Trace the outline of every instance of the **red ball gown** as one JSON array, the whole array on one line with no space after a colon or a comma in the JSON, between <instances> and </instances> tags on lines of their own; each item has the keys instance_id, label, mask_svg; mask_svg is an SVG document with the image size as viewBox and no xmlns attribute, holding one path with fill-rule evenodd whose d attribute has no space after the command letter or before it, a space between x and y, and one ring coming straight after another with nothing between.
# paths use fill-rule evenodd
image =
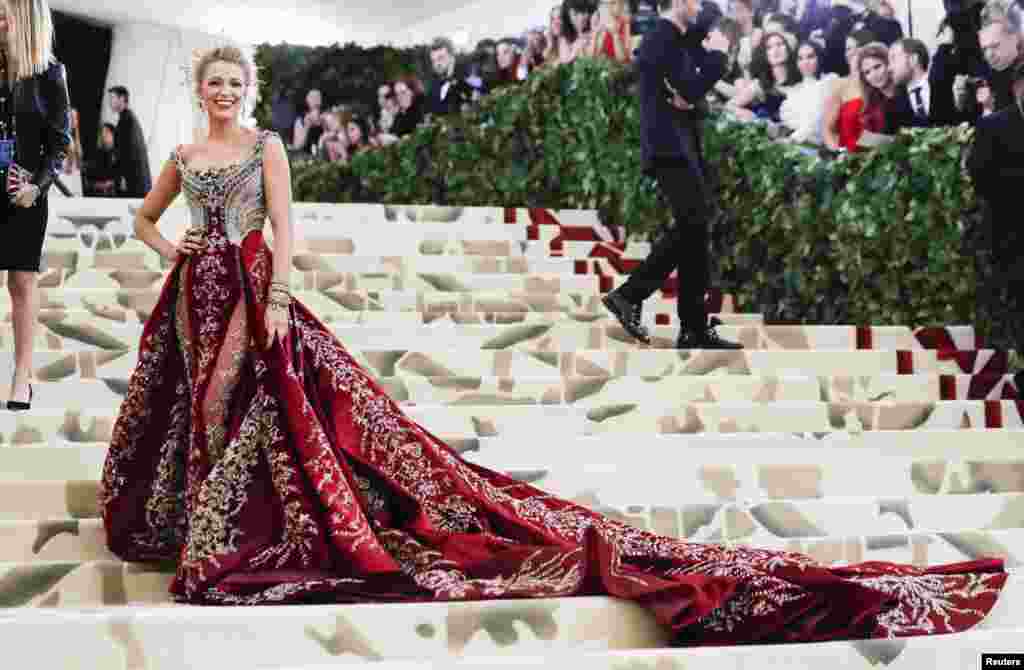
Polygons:
<instances>
[{"instance_id":1,"label":"red ball gown","mask_svg":"<svg viewBox=\"0 0 1024 670\"><path fill-rule=\"evenodd\" d=\"M226 169L194 172L173 154L194 226L204 226L208 242L203 252L179 261L167 278L141 338L139 358L117 420L102 477L101 506L110 549L125 561L175 560L178 568L170 590L179 602L216 605L452 601L606 595L635 601L650 611L680 645L805 641L950 633L971 628L992 609L1007 578L1001 560L981 560L927 569L879 562L828 568L801 554L682 541L645 532L469 462L406 415L317 318L298 302L292 303L290 336L265 350L264 302L273 264L262 231L266 217L261 168L264 143L274 134L263 130L252 157Z\"/></svg>"}]
</instances>

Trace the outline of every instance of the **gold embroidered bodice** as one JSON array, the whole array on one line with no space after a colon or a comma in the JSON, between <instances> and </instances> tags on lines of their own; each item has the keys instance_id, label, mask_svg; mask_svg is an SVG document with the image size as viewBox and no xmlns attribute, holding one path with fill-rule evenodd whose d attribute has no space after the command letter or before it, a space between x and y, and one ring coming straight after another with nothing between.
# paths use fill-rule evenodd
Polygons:
<instances>
[{"instance_id":1,"label":"gold embroidered bodice","mask_svg":"<svg viewBox=\"0 0 1024 670\"><path fill-rule=\"evenodd\" d=\"M262 165L263 149L267 138L276 133L268 130L261 130L251 156L241 161L225 166L193 170L186 165L180 154L180 147L172 151L171 158L177 165L182 184L182 191L191 212L192 227L201 228L211 233L221 233L232 243L237 245L250 232L263 230L267 215L266 203L263 185Z\"/></svg>"}]
</instances>

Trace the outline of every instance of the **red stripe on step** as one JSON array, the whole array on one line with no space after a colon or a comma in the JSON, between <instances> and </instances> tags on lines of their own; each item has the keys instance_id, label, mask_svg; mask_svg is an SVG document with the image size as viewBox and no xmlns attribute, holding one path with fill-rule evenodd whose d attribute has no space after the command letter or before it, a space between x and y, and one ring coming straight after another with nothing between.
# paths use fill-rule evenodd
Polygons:
<instances>
[{"instance_id":1,"label":"red stripe on step","mask_svg":"<svg viewBox=\"0 0 1024 670\"><path fill-rule=\"evenodd\" d=\"M517 209L515 208L508 207L504 209L504 223L508 224L512 224L516 223L517 215Z\"/></svg>"},{"instance_id":2,"label":"red stripe on step","mask_svg":"<svg viewBox=\"0 0 1024 670\"><path fill-rule=\"evenodd\" d=\"M1001 401L995 400L985 401L985 428L1003 428L1003 420L1002 405Z\"/></svg>"},{"instance_id":3,"label":"red stripe on step","mask_svg":"<svg viewBox=\"0 0 1024 670\"><path fill-rule=\"evenodd\" d=\"M954 375L943 374L939 376L940 388L940 400L946 401L951 400L956 400L956 376Z\"/></svg>"},{"instance_id":4,"label":"red stripe on step","mask_svg":"<svg viewBox=\"0 0 1024 670\"><path fill-rule=\"evenodd\" d=\"M870 350L874 348L873 341L873 330L871 326L861 326L856 328L857 348L859 350Z\"/></svg>"},{"instance_id":5,"label":"red stripe on step","mask_svg":"<svg viewBox=\"0 0 1024 670\"><path fill-rule=\"evenodd\" d=\"M578 275L584 275L588 274L588 262L585 260L575 260L574 263L574 273Z\"/></svg>"},{"instance_id":6,"label":"red stripe on step","mask_svg":"<svg viewBox=\"0 0 1024 670\"><path fill-rule=\"evenodd\" d=\"M668 326L671 322L669 314L660 313L655 315L655 324L659 326Z\"/></svg>"},{"instance_id":7,"label":"red stripe on step","mask_svg":"<svg viewBox=\"0 0 1024 670\"><path fill-rule=\"evenodd\" d=\"M914 374L913 358L913 351L897 351L897 374L905 375Z\"/></svg>"}]
</instances>

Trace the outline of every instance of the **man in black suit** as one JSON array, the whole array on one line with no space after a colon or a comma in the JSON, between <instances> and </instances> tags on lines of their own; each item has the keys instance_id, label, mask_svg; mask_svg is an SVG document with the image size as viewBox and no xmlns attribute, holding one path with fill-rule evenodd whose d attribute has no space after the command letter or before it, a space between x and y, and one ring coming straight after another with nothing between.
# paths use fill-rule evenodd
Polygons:
<instances>
[{"instance_id":1,"label":"man in black suit","mask_svg":"<svg viewBox=\"0 0 1024 670\"><path fill-rule=\"evenodd\" d=\"M678 272L677 312L681 323L677 348L741 349L741 345L722 340L706 317L705 296L709 284L708 229L713 208L713 195L707 181L700 136L701 110L706 95L726 71L730 43L721 31L709 29L720 14L715 5L707 2L702 10L698 0L659 0L662 17L642 41L635 63L639 82L641 159L644 173L653 177L672 208L674 224L654 245L648 257L639 265L622 286L605 296L603 302L631 336L647 344L652 340L641 319L642 302L660 288L674 269Z\"/></svg>"},{"instance_id":2,"label":"man in black suit","mask_svg":"<svg viewBox=\"0 0 1024 670\"><path fill-rule=\"evenodd\" d=\"M116 185L119 197L136 198L144 198L152 186L152 182L147 149L141 126L137 118L129 107L130 101L129 91L123 86L118 85L108 89L110 109L119 116L115 133L115 152L117 159L118 176Z\"/></svg>"},{"instance_id":3,"label":"man in black suit","mask_svg":"<svg viewBox=\"0 0 1024 670\"><path fill-rule=\"evenodd\" d=\"M445 38L438 38L431 44L430 51L431 63L437 78L429 94L427 110L431 115L440 116L461 112L464 105L471 103L473 99L479 95L474 96L475 89L463 78L456 75L456 62L453 43Z\"/></svg>"},{"instance_id":4,"label":"man in black suit","mask_svg":"<svg viewBox=\"0 0 1024 670\"><path fill-rule=\"evenodd\" d=\"M1024 184L1024 63L1019 63L1006 73L1014 102L977 122L975 139L967 166L978 193L986 203L991 243L991 284L978 293L983 297L993 323L998 324L995 346L1004 345L1024 352L1024 235L1020 223L1020 194ZM1019 372L1016 378L1018 390L1024 391L1024 373Z\"/></svg>"},{"instance_id":5,"label":"man in black suit","mask_svg":"<svg viewBox=\"0 0 1024 670\"><path fill-rule=\"evenodd\" d=\"M893 134L903 127L928 127L944 125L955 125L964 120L954 104L953 89L955 71L941 66L941 62L931 63L926 44L913 38L902 38L889 47L889 67L892 78L897 87L897 94L888 101L886 112L886 134Z\"/></svg>"},{"instance_id":6,"label":"man in black suit","mask_svg":"<svg viewBox=\"0 0 1024 670\"><path fill-rule=\"evenodd\" d=\"M1012 89L1013 74L1024 61L1024 44L1022 44L1022 30L1020 10L1014 5L1008 5L992 2L985 6L981 14L981 28L978 34L980 48L991 71L987 78L995 101L995 111L1014 104L1015 99Z\"/></svg>"}]
</instances>

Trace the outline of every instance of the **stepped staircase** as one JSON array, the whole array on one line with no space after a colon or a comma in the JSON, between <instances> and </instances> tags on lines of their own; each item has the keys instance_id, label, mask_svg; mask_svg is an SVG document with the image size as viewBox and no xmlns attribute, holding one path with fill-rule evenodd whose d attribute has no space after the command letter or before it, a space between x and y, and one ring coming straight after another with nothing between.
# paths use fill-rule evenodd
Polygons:
<instances>
[{"instance_id":1,"label":"stepped staircase","mask_svg":"<svg viewBox=\"0 0 1024 670\"><path fill-rule=\"evenodd\" d=\"M983 653L1024 652L1024 498L1024 408L1010 375L1010 353L983 349L969 326L915 329L903 326L772 326L757 314L738 311L730 296L708 295L709 307L726 324L719 332L746 345L745 352L675 352L674 278L643 313L656 338L651 348L634 344L598 302L648 250L599 224L593 212L297 204L293 294L316 312L413 417L470 459L649 530L695 542L735 543L806 552L828 565L880 560L932 565L997 554L1014 572L995 611L980 625L964 634L913 639L672 650L649 614L631 603L595 598L458 603L234 608L175 606L165 593L173 567L122 563L106 550L95 497L107 443L135 359L140 332L168 267L131 235L132 200L53 199L36 359L36 395L31 413L0 413L0 647L8 667L134 670L328 668L376 661L374 668L585 667L589 669L804 668L975 668ZM0 392L6 395L13 348L7 292L1 291ZM179 203L167 211L161 225L172 239L188 222Z\"/></svg>"}]
</instances>

